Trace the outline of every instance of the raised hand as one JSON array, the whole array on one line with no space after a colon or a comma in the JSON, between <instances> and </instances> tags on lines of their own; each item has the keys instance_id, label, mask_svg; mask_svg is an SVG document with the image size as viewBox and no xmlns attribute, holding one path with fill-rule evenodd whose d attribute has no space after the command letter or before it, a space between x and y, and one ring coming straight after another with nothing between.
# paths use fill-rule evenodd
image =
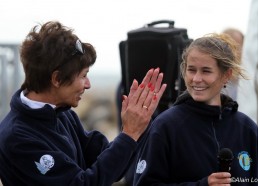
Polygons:
<instances>
[{"instance_id":1,"label":"raised hand","mask_svg":"<svg viewBox=\"0 0 258 186\"><path fill-rule=\"evenodd\" d=\"M161 97L166 89L166 84L162 84L163 73L159 73L159 68L155 69L152 69L148 71L141 84L139 86L137 80L133 81L128 97L124 95L123 98L121 115L122 119L123 130L121 131L132 137L136 142L147 127L153 114L157 107Z\"/></svg>"}]
</instances>

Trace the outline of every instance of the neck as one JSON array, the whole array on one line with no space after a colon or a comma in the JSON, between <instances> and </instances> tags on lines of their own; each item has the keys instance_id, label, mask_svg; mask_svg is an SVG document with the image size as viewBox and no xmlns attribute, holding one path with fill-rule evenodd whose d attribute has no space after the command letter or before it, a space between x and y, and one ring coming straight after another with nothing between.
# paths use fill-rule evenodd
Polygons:
<instances>
[{"instance_id":1,"label":"neck","mask_svg":"<svg viewBox=\"0 0 258 186\"><path fill-rule=\"evenodd\" d=\"M52 93L49 91L38 93L37 93L34 91L29 91L29 92L24 95L28 98L28 99L41 102L48 103L55 105L56 105L56 102L54 97Z\"/></svg>"}]
</instances>

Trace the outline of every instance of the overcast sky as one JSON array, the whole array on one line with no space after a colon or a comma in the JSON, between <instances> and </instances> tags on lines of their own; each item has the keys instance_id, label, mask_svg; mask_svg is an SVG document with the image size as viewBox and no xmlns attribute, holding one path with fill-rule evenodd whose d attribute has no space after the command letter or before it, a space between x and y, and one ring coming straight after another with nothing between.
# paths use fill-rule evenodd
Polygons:
<instances>
[{"instance_id":1,"label":"overcast sky","mask_svg":"<svg viewBox=\"0 0 258 186\"><path fill-rule=\"evenodd\" d=\"M142 27L143 25L157 20L168 19L175 21L175 27L187 28L189 37L196 38L211 32L221 32L224 28L233 27L240 29L244 34L246 31L249 13L250 0L156 0L70 0L0 0L0 43L15 43L20 44L32 27L38 23L43 23L50 20L56 20L60 21L67 26L75 29L75 32L82 41L92 43L96 48L98 57L96 63L92 68L92 73L104 73L116 75L120 75L120 63L118 46L119 42L126 39L128 31Z\"/></svg>"}]
</instances>

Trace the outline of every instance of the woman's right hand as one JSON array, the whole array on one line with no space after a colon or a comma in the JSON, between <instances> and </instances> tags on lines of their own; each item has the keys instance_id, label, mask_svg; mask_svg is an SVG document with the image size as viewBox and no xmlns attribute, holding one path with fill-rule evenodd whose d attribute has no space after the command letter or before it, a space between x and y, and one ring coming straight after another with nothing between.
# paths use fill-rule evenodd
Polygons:
<instances>
[{"instance_id":1,"label":"woman's right hand","mask_svg":"<svg viewBox=\"0 0 258 186\"><path fill-rule=\"evenodd\" d=\"M166 89L166 84L161 84L163 79L163 73L159 73L159 68L155 69L152 69L148 71L141 84L139 86L137 80L133 81L128 97L124 95L123 98L121 115L122 119L122 124L123 128L122 131L131 137L136 141L146 129L150 121L153 114L157 107L161 97Z\"/></svg>"},{"instance_id":2,"label":"woman's right hand","mask_svg":"<svg viewBox=\"0 0 258 186\"><path fill-rule=\"evenodd\" d=\"M211 186L230 186L231 180L231 174L227 172L218 172L216 173L212 173L208 178L208 185Z\"/></svg>"}]
</instances>

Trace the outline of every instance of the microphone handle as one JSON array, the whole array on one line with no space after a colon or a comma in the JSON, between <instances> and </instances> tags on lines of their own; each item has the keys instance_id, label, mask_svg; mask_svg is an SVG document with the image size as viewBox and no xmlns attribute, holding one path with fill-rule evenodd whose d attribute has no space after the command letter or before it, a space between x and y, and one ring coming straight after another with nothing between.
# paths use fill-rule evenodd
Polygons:
<instances>
[{"instance_id":1,"label":"microphone handle","mask_svg":"<svg viewBox=\"0 0 258 186\"><path fill-rule=\"evenodd\" d=\"M219 166L219 172L230 172L231 168L231 161L220 161Z\"/></svg>"}]
</instances>

